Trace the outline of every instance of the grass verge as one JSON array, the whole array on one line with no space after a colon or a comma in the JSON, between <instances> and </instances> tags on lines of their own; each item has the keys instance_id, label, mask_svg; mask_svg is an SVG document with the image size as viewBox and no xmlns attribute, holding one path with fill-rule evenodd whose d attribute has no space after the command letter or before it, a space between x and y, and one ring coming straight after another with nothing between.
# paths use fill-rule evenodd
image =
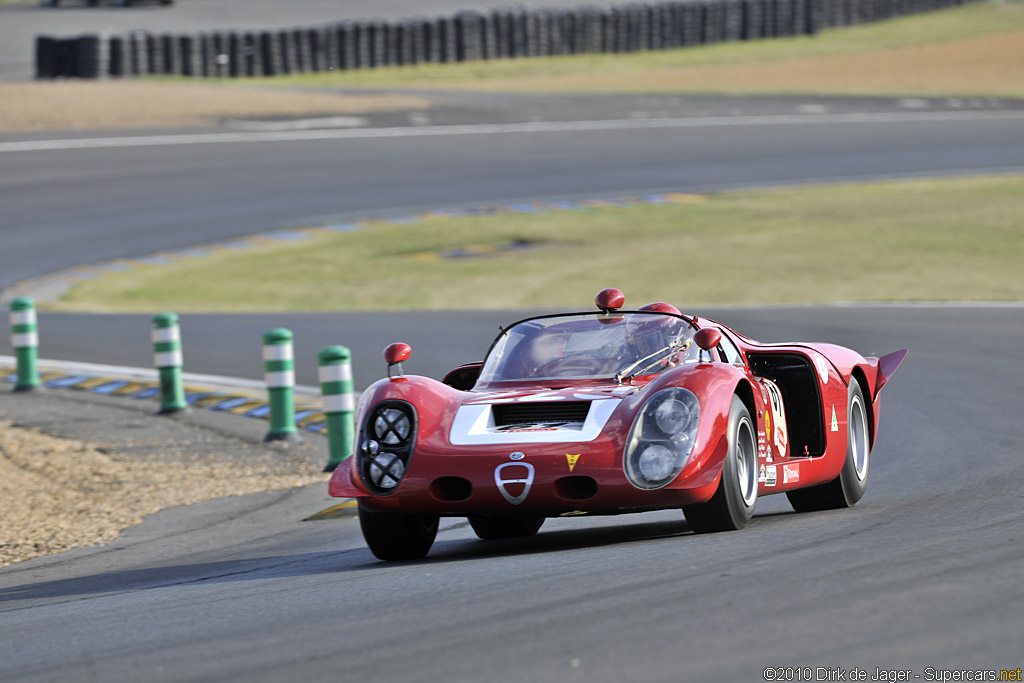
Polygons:
<instances>
[{"instance_id":1,"label":"grass verge","mask_svg":"<svg viewBox=\"0 0 1024 683\"><path fill-rule=\"evenodd\" d=\"M818 35L747 42L733 42L695 48L613 55L591 55L388 68L348 72L330 72L262 80L279 86L356 87L415 87L538 92L769 93L887 94L896 95L977 95L1024 97L1024 3L985 3L877 23L825 31Z\"/></svg>"},{"instance_id":2,"label":"grass verge","mask_svg":"<svg viewBox=\"0 0 1024 683\"><path fill-rule=\"evenodd\" d=\"M406 225L371 223L351 233L314 232L304 241L269 244L243 251L221 250L211 255L104 275L75 287L56 308L77 311L294 311L557 307L577 308L603 286L623 287L633 301L664 300L690 305L816 303L847 301L931 300L1024 300L1024 235L1018 224L1024 212L1024 175L731 192L713 195L694 203L451 218Z\"/></svg>"}]
</instances>

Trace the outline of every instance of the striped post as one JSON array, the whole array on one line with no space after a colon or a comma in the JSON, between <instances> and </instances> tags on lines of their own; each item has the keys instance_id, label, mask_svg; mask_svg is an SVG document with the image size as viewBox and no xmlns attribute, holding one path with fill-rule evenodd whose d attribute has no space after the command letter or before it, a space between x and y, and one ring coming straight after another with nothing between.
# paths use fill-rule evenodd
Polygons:
<instances>
[{"instance_id":1,"label":"striped post","mask_svg":"<svg viewBox=\"0 0 1024 683\"><path fill-rule=\"evenodd\" d=\"M286 441L298 439L298 431L295 424L293 394L295 381L294 377L293 336L290 330L282 328L267 331L263 336L263 354L266 386L269 395L270 427L264 441Z\"/></svg>"},{"instance_id":2,"label":"striped post","mask_svg":"<svg viewBox=\"0 0 1024 683\"><path fill-rule=\"evenodd\" d=\"M329 346L318 353L319 377L326 419L329 447L329 459L324 471L329 472L334 471L341 462L353 453L355 435L354 416L355 405L351 367L351 353L348 348L341 346Z\"/></svg>"},{"instance_id":3,"label":"striped post","mask_svg":"<svg viewBox=\"0 0 1024 683\"><path fill-rule=\"evenodd\" d=\"M30 391L39 388L40 384L37 367L38 339L36 310L32 299L24 297L13 299L10 306L10 319L12 335L12 346L15 351L17 370L17 382L13 391Z\"/></svg>"},{"instance_id":4,"label":"striped post","mask_svg":"<svg viewBox=\"0 0 1024 683\"><path fill-rule=\"evenodd\" d=\"M187 409L182 381L182 356L178 316L173 313L163 313L153 317L152 339L154 347L154 364L159 372L161 403L159 414L173 414Z\"/></svg>"}]
</instances>

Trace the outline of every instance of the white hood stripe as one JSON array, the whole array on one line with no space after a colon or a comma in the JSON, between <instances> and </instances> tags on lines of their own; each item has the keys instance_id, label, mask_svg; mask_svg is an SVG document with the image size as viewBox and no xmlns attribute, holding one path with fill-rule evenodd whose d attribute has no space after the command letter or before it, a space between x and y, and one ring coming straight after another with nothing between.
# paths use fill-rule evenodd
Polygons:
<instances>
[{"instance_id":1,"label":"white hood stripe","mask_svg":"<svg viewBox=\"0 0 1024 683\"><path fill-rule=\"evenodd\" d=\"M533 443L585 442L594 440L601 432L617 406L621 400L617 398L592 400L585 423L568 422L561 426L535 431L499 431L494 422L491 404L464 405L459 408L453 421L449 436L450 442L454 445L481 445Z\"/></svg>"}]
</instances>

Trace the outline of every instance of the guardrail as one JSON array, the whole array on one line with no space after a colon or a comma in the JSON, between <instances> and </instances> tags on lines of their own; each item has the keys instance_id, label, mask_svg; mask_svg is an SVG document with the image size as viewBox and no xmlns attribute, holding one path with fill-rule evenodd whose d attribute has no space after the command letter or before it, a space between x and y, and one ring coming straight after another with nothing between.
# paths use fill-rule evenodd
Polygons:
<instances>
[{"instance_id":1,"label":"guardrail","mask_svg":"<svg viewBox=\"0 0 1024 683\"><path fill-rule=\"evenodd\" d=\"M500 10L489 13L463 12L454 16L392 22L376 21L348 22L319 27L269 31L220 32L180 35L134 32L127 35L86 35L70 38L36 36L36 77L41 80L65 77L94 78L170 75L207 78L271 76L322 71L543 56L648 51L733 41L814 34L823 29L865 23L960 5L978 0L690 0L620 6L607 9L542 10Z\"/></svg>"}]
</instances>

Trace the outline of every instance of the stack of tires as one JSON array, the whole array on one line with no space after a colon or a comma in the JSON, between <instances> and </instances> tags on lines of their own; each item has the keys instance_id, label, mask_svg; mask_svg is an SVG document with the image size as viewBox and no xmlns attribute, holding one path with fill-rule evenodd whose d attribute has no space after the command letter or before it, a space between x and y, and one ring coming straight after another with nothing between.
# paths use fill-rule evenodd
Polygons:
<instances>
[{"instance_id":1,"label":"stack of tires","mask_svg":"<svg viewBox=\"0 0 1024 683\"><path fill-rule=\"evenodd\" d=\"M113 6L130 6L138 4L139 0L109 0L109 4ZM49 7L56 7L61 4L61 0L40 0L40 6ZM101 5L101 0L85 0L85 4L91 7L95 7ZM172 5L175 0L155 0L159 5Z\"/></svg>"}]
</instances>

